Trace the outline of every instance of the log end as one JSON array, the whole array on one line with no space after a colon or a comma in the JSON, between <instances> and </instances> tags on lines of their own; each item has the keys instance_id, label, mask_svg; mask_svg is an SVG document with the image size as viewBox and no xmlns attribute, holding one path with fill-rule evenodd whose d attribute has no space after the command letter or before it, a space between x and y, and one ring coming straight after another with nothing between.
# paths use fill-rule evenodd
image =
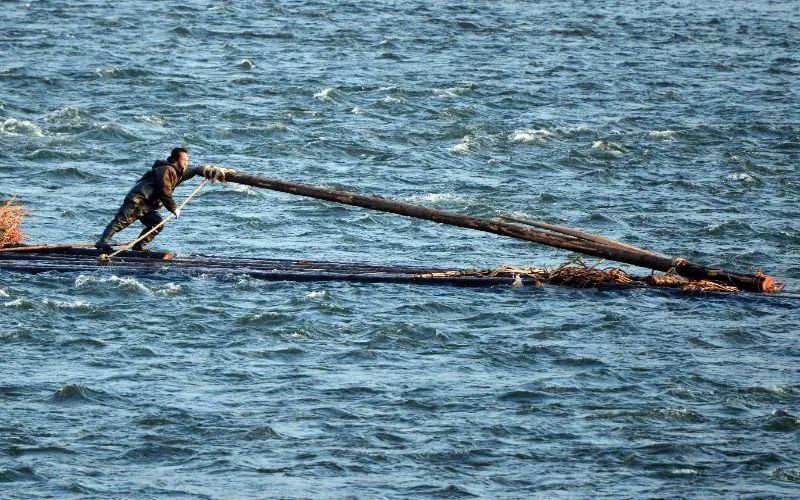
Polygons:
<instances>
[{"instance_id":1,"label":"log end","mask_svg":"<svg viewBox=\"0 0 800 500\"><path fill-rule=\"evenodd\" d=\"M760 271L756 275L756 282L758 286L760 292L765 293L775 293L779 292L782 287L774 281L774 279Z\"/></svg>"}]
</instances>

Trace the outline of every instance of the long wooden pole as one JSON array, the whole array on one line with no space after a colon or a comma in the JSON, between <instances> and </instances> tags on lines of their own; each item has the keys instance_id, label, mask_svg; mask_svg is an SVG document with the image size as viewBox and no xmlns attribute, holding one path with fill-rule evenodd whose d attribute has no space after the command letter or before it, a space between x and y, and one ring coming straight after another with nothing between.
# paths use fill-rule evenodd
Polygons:
<instances>
[{"instance_id":1,"label":"long wooden pole","mask_svg":"<svg viewBox=\"0 0 800 500\"><path fill-rule=\"evenodd\" d=\"M53 251L66 250L76 248L83 248L94 247L94 243L74 243L76 244L55 245L20 246L4 248L0 248L0 253L27 253ZM120 246L124 244L113 244L110 246Z\"/></svg>"},{"instance_id":2,"label":"long wooden pole","mask_svg":"<svg viewBox=\"0 0 800 500\"><path fill-rule=\"evenodd\" d=\"M540 221L533 220L500 214L500 218L508 221L540 228L552 232L568 235L582 240L593 241L611 246L619 247L634 251L652 254L658 256L664 256L654 252L641 248L630 245L598 235L558 225L551 224Z\"/></svg>"},{"instance_id":3,"label":"long wooden pole","mask_svg":"<svg viewBox=\"0 0 800 500\"><path fill-rule=\"evenodd\" d=\"M500 235L538 243L566 250L664 272L675 270L679 275L693 279L706 279L733 285L744 290L762 292L773 292L776 286L771 277L762 274L754 275L736 274L691 263L681 258L673 258L606 244L548 232L498 221L493 221L381 198L252 175L231 171L225 171L225 181L344 204L397 214Z\"/></svg>"}]
</instances>

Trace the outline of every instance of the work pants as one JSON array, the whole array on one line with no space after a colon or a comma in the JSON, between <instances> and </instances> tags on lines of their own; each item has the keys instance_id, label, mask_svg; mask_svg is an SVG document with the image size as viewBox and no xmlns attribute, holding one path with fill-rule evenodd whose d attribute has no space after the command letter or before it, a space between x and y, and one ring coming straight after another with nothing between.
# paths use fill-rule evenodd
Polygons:
<instances>
[{"instance_id":1,"label":"work pants","mask_svg":"<svg viewBox=\"0 0 800 500\"><path fill-rule=\"evenodd\" d=\"M104 243L109 243L113 235L127 227L137 220L141 221L145 228L140 232L140 237L154 227L161 223L163 219L157 211L159 207L147 203L142 197L134 197L130 198L126 198L113 220L109 223L104 231L100 241ZM144 247L155 238L155 236L164 229L164 224L136 245L138 247Z\"/></svg>"}]
</instances>

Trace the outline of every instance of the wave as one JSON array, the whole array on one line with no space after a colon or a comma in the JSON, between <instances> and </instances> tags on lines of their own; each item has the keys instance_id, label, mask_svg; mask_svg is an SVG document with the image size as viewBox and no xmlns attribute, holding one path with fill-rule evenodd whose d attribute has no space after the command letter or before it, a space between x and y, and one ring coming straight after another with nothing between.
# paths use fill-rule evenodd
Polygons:
<instances>
[{"instance_id":1,"label":"wave","mask_svg":"<svg viewBox=\"0 0 800 500\"><path fill-rule=\"evenodd\" d=\"M554 134L546 129L517 129L509 136L509 140L513 142L526 143L532 143L536 142L541 143L545 142L545 141Z\"/></svg>"},{"instance_id":2,"label":"wave","mask_svg":"<svg viewBox=\"0 0 800 500\"><path fill-rule=\"evenodd\" d=\"M750 184L759 186L764 183L757 177L745 172L734 172L726 175L726 180L730 181L739 182L743 184Z\"/></svg>"},{"instance_id":3,"label":"wave","mask_svg":"<svg viewBox=\"0 0 800 500\"><path fill-rule=\"evenodd\" d=\"M161 117L153 115L137 115L135 118L140 121L150 124L164 127L168 125L168 122L166 118Z\"/></svg>"},{"instance_id":4,"label":"wave","mask_svg":"<svg viewBox=\"0 0 800 500\"><path fill-rule=\"evenodd\" d=\"M800 419L797 417L781 409L773 411L764 427L766 430L774 432L792 432L800 430Z\"/></svg>"},{"instance_id":5,"label":"wave","mask_svg":"<svg viewBox=\"0 0 800 500\"><path fill-rule=\"evenodd\" d=\"M456 86L444 89L435 89L433 90L435 98L442 98L449 99L456 98L469 93L475 90L476 86L473 84L469 84L464 86Z\"/></svg>"},{"instance_id":6,"label":"wave","mask_svg":"<svg viewBox=\"0 0 800 500\"><path fill-rule=\"evenodd\" d=\"M161 296L172 296L179 295L183 292L183 288L180 284L172 283L167 283L163 288L159 288L153 291L154 295Z\"/></svg>"},{"instance_id":7,"label":"wave","mask_svg":"<svg viewBox=\"0 0 800 500\"><path fill-rule=\"evenodd\" d=\"M50 178L66 178L86 180L98 178L97 177L76 167L64 167L46 171L46 176Z\"/></svg>"},{"instance_id":8,"label":"wave","mask_svg":"<svg viewBox=\"0 0 800 500\"><path fill-rule=\"evenodd\" d=\"M6 135L19 136L44 137L44 132L40 127L34 123L26 120L20 120L12 118L7 118L0 126L0 131Z\"/></svg>"},{"instance_id":9,"label":"wave","mask_svg":"<svg viewBox=\"0 0 800 500\"><path fill-rule=\"evenodd\" d=\"M468 135L463 137L459 143L449 148L450 151L456 154L467 154L471 152L477 145L477 141L471 136Z\"/></svg>"},{"instance_id":10,"label":"wave","mask_svg":"<svg viewBox=\"0 0 800 500\"><path fill-rule=\"evenodd\" d=\"M59 403L94 403L101 402L106 396L103 392L93 390L81 384L72 384L60 388L53 393L52 400Z\"/></svg>"},{"instance_id":11,"label":"wave","mask_svg":"<svg viewBox=\"0 0 800 500\"><path fill-rule=\"evenodd\" d=\"M93 116L88 112L76 107L65 107L57 109L46 114L44 118L44 122L54 125L57 129L62 130L66 129L69 130L82 131L91 127L94 122Z\"/></svg>"},{"instance_id":12,"label":"wave","mask_svg":"<svg viewBox=\"0 0 800 500\"><path fill-rule=\"evenodd\" d=\"M752 230L751 226L744 222L731 220L726 221L715 225L709 226L705 228L705 233L714 236L721 236L729 233L740 234L751 232Z\"/></svg>"},{"instance_id":13,"label":"wave","mask_svg":"<svg viewBox=\"0 0 800 500\"><path fill-rule=\"evenodd\" d=\"M46 481L46 478L38 474L29 466L22 466L15 468L0 468L0 483L39 481Z\"/></svg>"},{"instance_id":14,"label":"wave","mask_svg":"<svg viewBox=\"0 0 800 500\"><path fill-rule=\"evenodd\" d=\"M455 204L475 204L475 200L466 196L450 193L427 193L425 194L413 195L402 198L405 201L409 203L427 205L435 207L446 207Z\"/></svg>"},{"instance_id":15,"label":"wave","mask_svg":"<svg viewBox=\"0 0 800 500\"><path fill-rule=\"evenodd\" d=\"M272 311L262 312L248 315L237 319L235 324L242 325L279 325L284 324L293 319L293 315Z\"/></svg>"},{"instance_id":16,"label":"wave","mask_svg":"<svg viewBox=\"0 0 800 500\"><path fill-rule=\"evenodd\" d=\"M144 139L116 124L112 123L105 123L97 127L93 128L79 135L83 138L92 139L102 141L131 142L140 141Z\"/></svg>"},{"instance_id":17,"label":"wave","mask_svg":"<svg viewBox=\"0 0 800 500\"><path fill-rule=\"evenodd\" d=\"M314 98L319 100L322 102L328 102L332 100L336 92L335 88L330 87L318 92L313 95Z\"/></svg>"},{"instance_id":18,"label":"wave","mask_svg":"<svg viewBox=\"0 0 800 500\"><path fill-rule=\"evenodd\" d=\"M98 68L94 71L96 75L102 78L117 78L121 79L128 78L138 78L150 76L153 74L150 70L138 68L124 68L111 67L107 68Z\"/></svg>"},{"instance_id":19,"label":"wave","mask_svg":"<svg viewBox=\"0 0 800 500\"><path fill-rule=\"evenodd\" d=\"M649 136L657 139L668 140L674 140L678 138L678 132L671 130L654 130L649 132Z\"/></svg>"},{"instance_id":20,"label":"wave","mask_svg":"<svg viewBox=\"0 0 800 500\"><path fill-rule=\"evenodd\" d=\"M275 439L279 439L284 437L272 428L272 427L268 426L260 426L253 429L247 432L245 436L248 440L256 440Z\"/></svg>"},{"instance_id":21,"label":"wave","mask_svg":"<svg viewBox=\"0 0 800 500\"><path fill-rule=\"evenodd\" d=\"M244 70L250 70L256 67L255 63L250 59L246 58L245 58L241 60L241 61L238 65L238 67Z\"/></svg>"},{"instance_id":22,"label":"wave","mask_svg":"<svg viewBox=\"0 0 800 500\"><path fill-rule=\"evenodd\" d=\"M41 303L47 307L53 309L65 309L70 310L93 311L94 307L90 304L79 300L71 301L66 301L48 298L44 298Z\"/></svg>"},{"instance_id":23,"label":"wave","mask_svg":"<svg viewBox=\"0 0 800 500\"><path fill-rule=\"evenodd\" d=\"M561 127L555 127L555 131L560 134L569 137L581 136L586 135L596 135L597 131L589 126L584 124L574 126L568 127L559 126Z\"/></svg>"},{"instance_id":24,"label":"wave","mask_svg":"<svg viewBox=\"0 0 800 500\"><path fill-rule=\"evenodd\" d=\"M622 155L627 153L628 151L625 147L617 143L610 141L598 140L593 142L591 149L597 151L605 153L609 153L616 156Z\"/></svg>"},{"instance_id":25,"label":"wave","mask_svg":"<svg viewBox=\"0 0 800 500\"><path fill-rule=\"evenodd\" d=\"M546 31L549 33L566 37L583 37L596 38L600 37L599 33L593 29L587 27L583 27L575 26L577 27L555 28L550 28Z\"/></svg>"},{"instance_id":26,"label":"wave","mask_svg":"<svg viewBox=\"0 0 800 500\"><path fill-rule=\"evenodd\" d=\"M106 277L101 277L89 275L79 275L74 282L76 288L83 288L90 285L99 284L114 284L116 289L126 291L147 294L153 293L153 291L135 278L121 277L114 275Z\"/></svg>"},{"instance_id":27,"label":"wave","mask_svg":"<svg viewBox=\"0 0 800 500\"><path fill-rule=\"evenodd\" d=\"M684 408L659 408L648 410L630 411L606 412L595 415L589 418L607 420L630 419L633 421L644 421L651 420L669 422L675 422L673 421L695 423L704 422L705 418L700 414L692 410Z\"/></svg>"},{"instance_id":28,"label":"wave","mask_svg":"<svg viewBox=\"0 0 800 500\"><path fill-rule=\"evenodd\" d=\"M19 298L12 301L6 302L4 303L4 307L10 308L27 309L33 309L33 303L29 299L23 298Z\"/></svg>"},{"instance_id":29,"label":"wave","mask_svg":"<svg viewBox=\"0 0 800 500\"><path fill-rule=\"evenodd\" d=\"M77 160L83 158L83 155L79 153L56 149L37 149L31 153L27 154L24 158L31 160L43 161L46 160Z\"/></svg>"}]
</instances>

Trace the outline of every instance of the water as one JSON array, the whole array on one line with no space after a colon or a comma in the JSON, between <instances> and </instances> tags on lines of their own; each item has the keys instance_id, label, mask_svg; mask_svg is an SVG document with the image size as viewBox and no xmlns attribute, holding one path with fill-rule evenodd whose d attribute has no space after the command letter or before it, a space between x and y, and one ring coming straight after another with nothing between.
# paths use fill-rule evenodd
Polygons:
<instances>
[{"instance_id":1,"label":"water","mask_svg":"<svg viewBox=\"0 0 800 500\"><path fill-rule=\"evenodd\" d=\"M795 2L468 2L464 3L304 2L6 2L0 18L0 198L15 195L33 210L25 228L34 242L94 241L140 173L176 145L189 147L194 164L215 163L262 175L354 190L479 216L509 213L579 227L659 251L742 272L764 269L796 293L800 286L798 209L800 6ZM389 285L270 283L250 279L184 278L163 273L124 278L110 272L0 276L0 497L12 498L84 496L240 498L443 497L796 496L800 479L797 297L686 295L671 292L496 288L485 290ZM559 264L565 252L429 223L235 186L205 188L155 245L185 253L477 267Z\"/></svg>"}]
</instances>

